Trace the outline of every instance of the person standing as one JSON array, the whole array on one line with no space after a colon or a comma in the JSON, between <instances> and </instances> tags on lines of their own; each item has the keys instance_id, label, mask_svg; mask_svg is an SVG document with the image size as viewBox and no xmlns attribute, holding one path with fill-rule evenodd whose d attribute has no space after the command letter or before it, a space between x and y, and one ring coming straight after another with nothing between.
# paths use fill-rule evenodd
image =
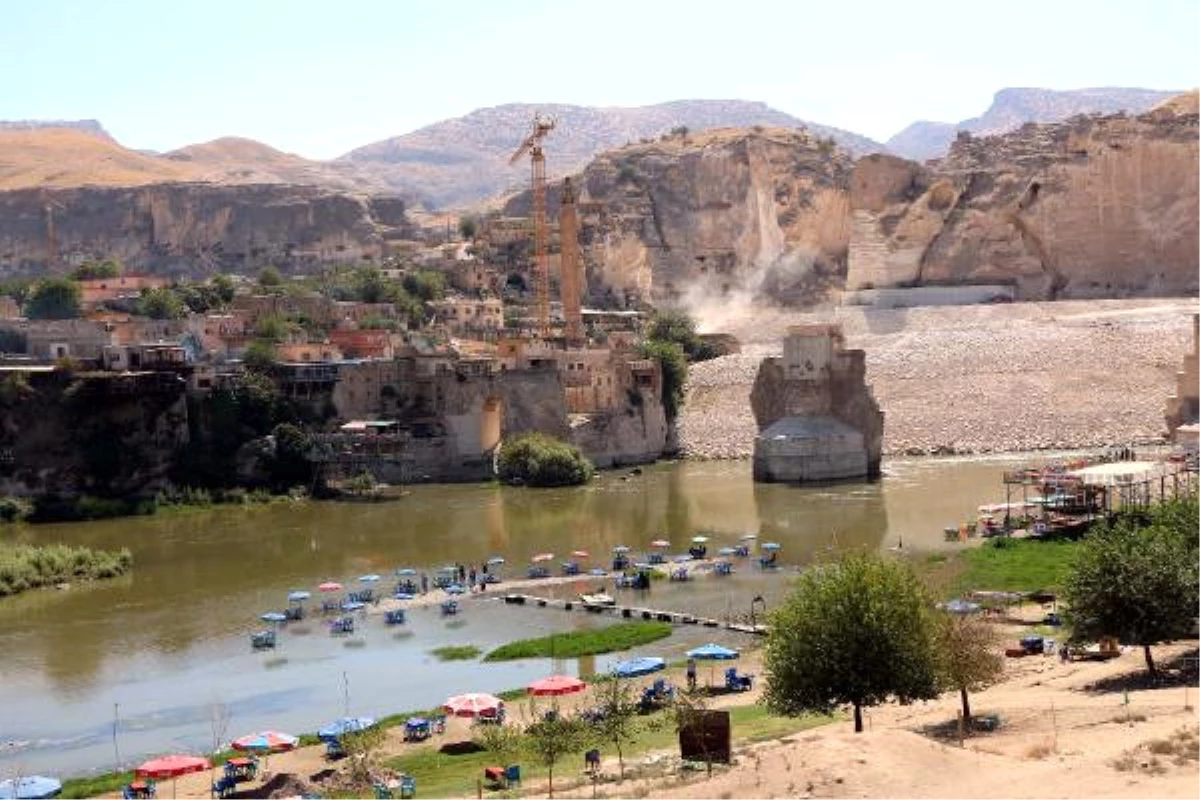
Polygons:
<instances>
[{"instance_id":1,"label":"person standing","mask_svg":"<svg viewBox=\"0 0 1200 800\"><path fill-rule=\"evenodd\" d=\"M695 691L697 678L697 666L695 658L689 657L687 661L686 672L688 687L689 691Z\"/></svg>"}]
</instances>

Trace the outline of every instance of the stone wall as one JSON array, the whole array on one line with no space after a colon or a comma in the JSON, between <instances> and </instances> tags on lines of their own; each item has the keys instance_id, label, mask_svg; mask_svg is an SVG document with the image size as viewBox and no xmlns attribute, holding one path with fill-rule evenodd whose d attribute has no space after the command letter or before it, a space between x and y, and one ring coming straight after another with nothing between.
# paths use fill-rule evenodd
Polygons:
<instances>
[{"instance_id":1,"label":"stone wall","mask_svg":"<svg viewBox=\"0 0 1200 800\"><path fill-rule=\"evenodd\" d=\"M1184 356L1182 367L1176 376L1176 391L1168 398L1164 414L1169 438L1174 437L1176 430L1182 426L1197 423L1200 419L1200 315L1193 315L1193 342L1191 351Z\"/></svg>"}]
</instances>

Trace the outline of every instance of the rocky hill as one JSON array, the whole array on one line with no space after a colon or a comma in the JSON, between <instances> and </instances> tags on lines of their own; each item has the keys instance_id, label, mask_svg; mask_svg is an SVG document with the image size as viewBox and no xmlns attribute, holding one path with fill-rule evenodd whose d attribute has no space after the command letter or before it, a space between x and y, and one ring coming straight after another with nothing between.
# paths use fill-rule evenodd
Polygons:
<instances>
[{"instance_id":1,"label":"rocky hill","mask_svg":"<svg viewBox=\"0 0 1200 800\"><path fill-rule=\"evenodd\" d=\"M849 188L854 158L819 136L795 129L759 128L714 130L631 145L597 156L578 179L580 238L593 303L618 305L642 299L697 308L710 302L727 303L732 296L765 295L802 302L819 286L844 273L848 240ZM507 204L506 213L524 213L529 201L528 192ZM557 213L557 186L549 194L550 213Z\"/></svg>"},{"instance_id":2,"label":"rocky hill","mask_svg":"<svg viewBox=\"0 0 1200 800\"><path fill-rule=\"evenodd\" d=\"M597 153L630 143L656 138L682 126L694 132L717 127L805 127L815 135L831 138L855 154L883 151L883 146L858 134L801 120L776 110L763 103L729 100L687 100L642 107L617 107L601 108L556 104L539 105L511 104L474 111L464 117L443 121L408 134L358 148L338 160L370 167L396 190L414 190L433 207L466 206L492 196L519 190L528 180L528 160L509 166L509 159L529 130L535 113L547 114L557 119L557 127L545 140L547 175L561 176L581 170Z\"/></svg>"},{"instance_id":3,"label":"rocky hill","mask_svg":"<svg viewBox=\"0 0 1200 800\"><path fill-rule=\"evenodd\" d=\"M945 156L958 130L965 130L975 134L990 135L1008 132L1028 122L1057 122L1079 114L1111 114L1123 111L1132 114L1141 113L1179 93L1135 88L1099 88L1064 91L1029 88L1006 88L997 92L990 107L983 115L955 123L920 121L912 124L886 141L887 151L910 159L923 160Z\"/></svg>"},{"instance_id":4,"label":"rocky hill","mask_svg":"<svg viewBox=\"0 0 1200 800\"><path fill-rule=\"evenodd\" d=\"M887 156L869 156L856 164L852 198L853 219L847 288L982 283L1008 283L1024 299L1115 297L1197 293L1200 262L1196 244L1200 233L1200 160L1196 92L1173 99L1140 116L1075 117L1061 124L1027 124L1013 132L989 138L960 134L947 157L929 167Z\"/></svg>"},{"instance_id":5,"label":"rocky hill","mask_svg":"<svg viewBox=\"0 0 1200 800\"><path fill-rule=\"evenodd\" d=\"M85 120L0 120L0 131L15 130L71 129L87 133L99 138L114 141L112 136L103 127L99 121L92 119Z\"/></svg>"}]
</instances>

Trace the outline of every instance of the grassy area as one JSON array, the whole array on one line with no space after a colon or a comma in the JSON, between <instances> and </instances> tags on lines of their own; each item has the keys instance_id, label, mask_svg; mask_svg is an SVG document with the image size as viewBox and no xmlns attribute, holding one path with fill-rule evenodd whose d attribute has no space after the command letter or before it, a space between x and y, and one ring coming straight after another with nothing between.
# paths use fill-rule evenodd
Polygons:
<instances>
[{"instance_id":1,"label":"grassy area","mask_svg":"<svg viewBox=\"0 0 1200 800\"><path fill-rule=\"evenodd\" d=\"M442 661L469 660L473 660L479 656L482 652L480 647L473 645L451 645L436 648L428 652Z\"/></svg>"},{"instance_id":2,"label":"grassy area","mask_svg":"<svg viewBox=\"0 0 1200 800\"><path fill-rule=\"evenodd\" d=\"M72 581L114 577L125 573L132 566L132 556L126 548L115 552L56 544L39 546L0 544L0 597L43 586Z\"/></svg>"},{"instance_id":3,"label":"grassy area","mask_svg":"<svg viewBox=\"0 0 1200 800\"><path fill-rule=\"evenodd\" d=\"M620 623L599 629L572 632L534 639L520 640L503 645L487 654L484 661L501 661L525 658L570 658L619 651L667 637L673 629L669 623L644 621Z\"/></svg>"},{"instance_id":4,"label":"grassy area","mask_svg":"<svg viewBox=\"0 0 1200 800\"><path fill-rule=\"evenodd\" d=\"M1059 589L1082 542L1067 539L993 539L979 547L961 551L958 555L966 567L955 579L959 590L985 590L1030 591L1041 589Z\"/></svg>"},{"instance_id":5,"label":"grassy area","mask_svg":"<svg viewBox=\"0 0 1200 800\"><path fill-rule=\"evenodd\" d=\"M410 754L387 760L385 765L415 776L418 796L439 797L472 796L485 767L498 764L496 757L487 750L450 755L431 745ZM829 723L839 717L809 716L793 718L772 715L762 705L747 705L730 708L733 741L735 745L768 740ZM677 749L678 738L675 730L669 723L645 729L637 742L626 748L624 755L628 771L638 757L654 751ZM582 780L582 751L578 754L563 758L555 768L555 789L565 790L570 782ZM521 762L522 780L526 783L545 780L546 769L527 758ZM604 757L616 757L615 751L612 747L597 743Z\"/></svg>"},{"instance_id":6,"label":"grassy area","mask_svg":"<svg viewBox=\"0 0 1200 800\"><path fill-rule=\"evenodd\" d=\"M97 776L84 778L74 778L63 781L63 786L60 798L88 798L115 792L119 793L125 785L134 780L134 771L127 771L119 773L109 773Z\"/></svg>"}]
</instances>

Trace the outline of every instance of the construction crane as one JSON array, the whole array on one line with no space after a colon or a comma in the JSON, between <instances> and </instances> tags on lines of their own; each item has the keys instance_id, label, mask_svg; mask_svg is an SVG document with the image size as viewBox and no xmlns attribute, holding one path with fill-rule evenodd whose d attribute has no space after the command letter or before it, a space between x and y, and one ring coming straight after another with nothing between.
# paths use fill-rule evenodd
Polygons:
<instances>
[{"instance_id":1,"label":"construction crane","mask_svg":"<svg viewBox=\"0 0 1200 800\"><path fill-rule=\"evenodd\" d=\"M549 332L549 274L547 258L547 228L545 194L545 159L541 142L555 126L555 119L536 113L533 120L533 129L510 159L510 165L516 163L528 153L531 161L532 208L534 235L534 279L536 299L536 313L539 331L544 338Z\"/></svg>"}]
</instances>

